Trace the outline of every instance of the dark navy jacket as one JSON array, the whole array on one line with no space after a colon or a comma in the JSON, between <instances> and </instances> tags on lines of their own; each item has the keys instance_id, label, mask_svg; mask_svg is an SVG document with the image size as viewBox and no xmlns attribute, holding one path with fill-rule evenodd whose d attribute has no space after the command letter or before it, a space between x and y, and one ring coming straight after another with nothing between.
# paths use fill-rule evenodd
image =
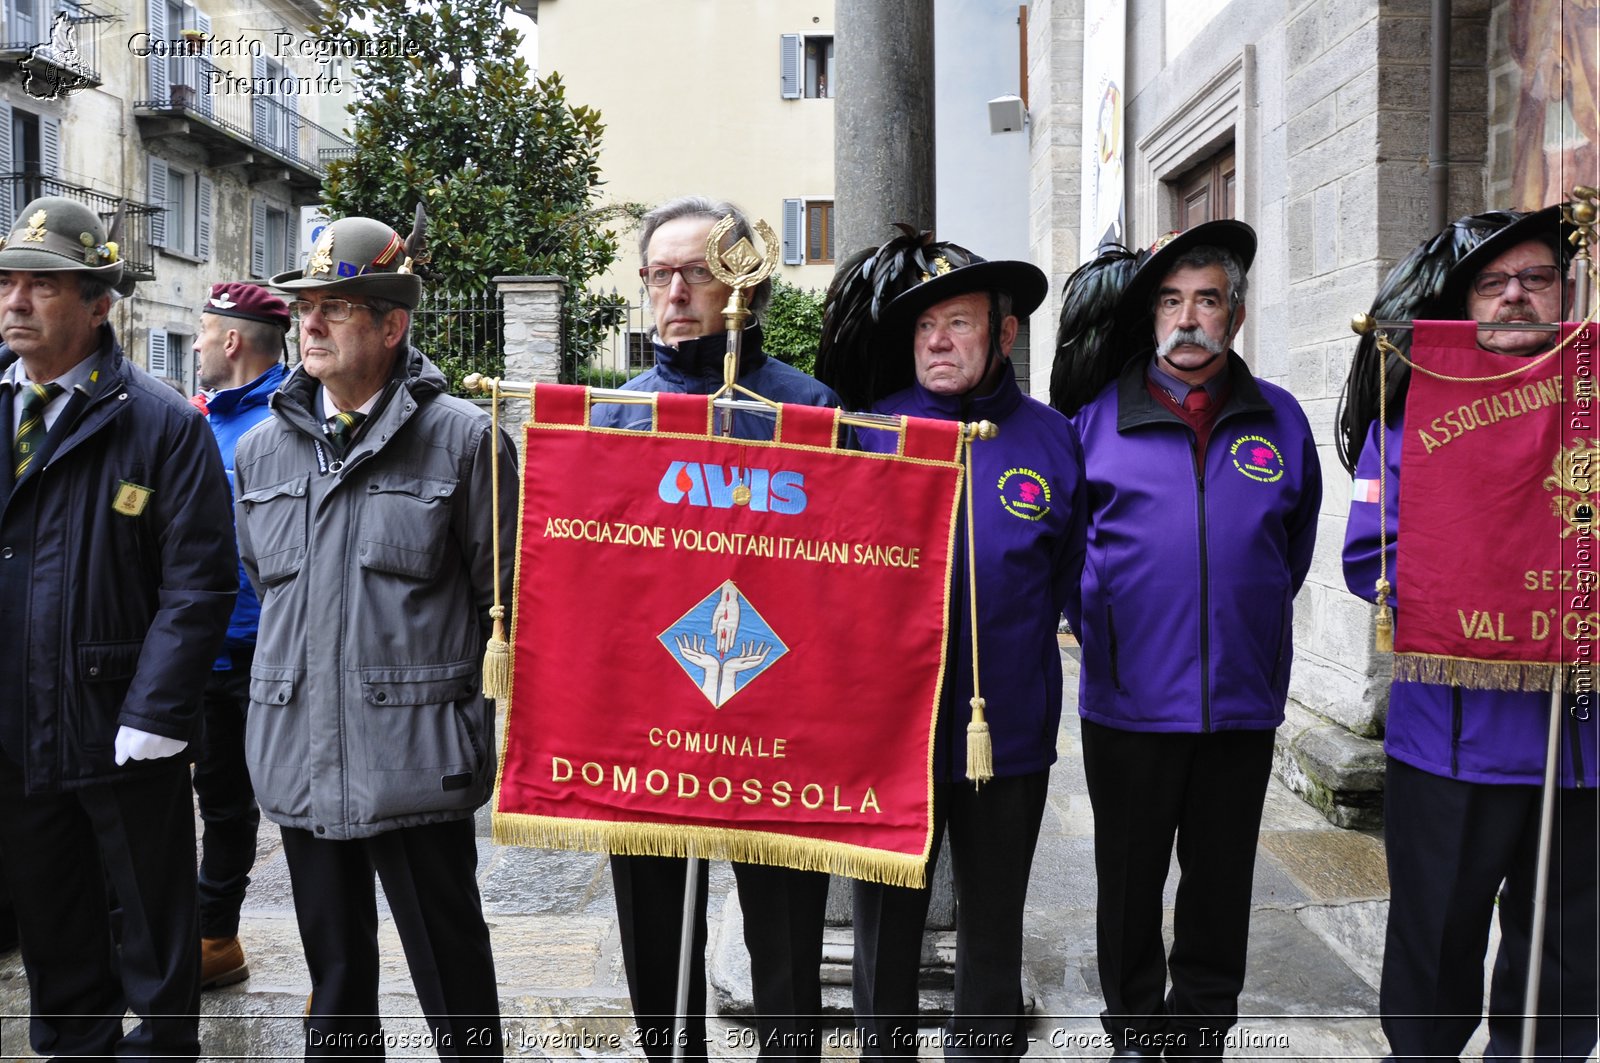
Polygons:
<instances>
[{"instance_id":1,"label":"dark navy jacket","mask_svg":"<svg viewBox=\"0 0 1600 1063\"><path fill-rule=\"evenodd\" d=\"M235 543L229 513L229 493L216 447L200 414L172 389L125 359L111 328L104 325L91 381L73 392L25 477L13 484L9 461L0 470L0 708L0 731L9 753L22 767L28 792L48 792L170 769L166 760L113 763L113 739L121 725L169 738L190 740L205 676L209 673L237 592ZM12 389L0 387L0 423L11 425ZM0 373L18 356L0 346Z\"/></svg>"},{"instance_id":2,"label":"dark navy jacket","mask_svg":"<svg viewBox=\"0 0 1600 1063\"><path fill-rule=\"evenodd\" d=\"M722 386L726 336L721 332L685 341L675 347L655 342L656 366L623 385L623 390L695 394L710 394ZM810 376L763 353L760 326L748 326L742 338L738 384L774 402L836 407L840 401L833 391ZM651 424L651 406L596 402L591 411L590 424L597 427L648 430ZM772 439L774 418L740 411L734 414L733 437L745 439Z\"/></svg>"},{"instance_id":3,"label":"dark navy jacket","mask_svg":"<svg viewBox=\"0 0 1600 1063\"><path fill-rule=\"evenodd\" d=\"M1475 783L1540 785L1543 778L1549 721L1550 694L1543 692L1474 690L1442 685L1398 681L1391 684L1384 749L1389 756L1428 773ZM1350 591L1371 602L1376 600L1375 584L1379 573L1379 507L1376 502L1352 501L1343 554L1344 572ZM1568 701L1559 750L1559 778L1563 787L1594 787L1600 754L1600 729L1592 707L1580 708ZM1396 566L1399 525L1400 465L1404 421L1386 430L1388 467L1383 518L1387 525L1387 574L1391 586L1397 586ZM1376 421L1366 440L1356 470L1357 479L1378 480L1380 464Z\"/></svg>"},{"instance_id":4,"label":"dark navy jacket","mask_svg":"<svg viewBox=\"0 0 1600 1063\"><path fill-rule=\"evenodd\" d=\"M1146 385L1147 359L1135 358L1122 374L1074 417L1084 448L1088 486L1089 528L1083 587L1083 623L1075 626L1083 646L1079 709L1085 720L1130 731L1183 732L1274 729L1283 719L1293 652L1292 602L1310 567L1321 495L1320 467L1310 425L1290 393L1253 376L1240 357L1229 353L1230 397L1215 421L1205 458L1204 477L1197 476L1193 429L1151 395Z\"/></svg>"},{"instance_id":5,"label":"dark navy jacket","mask_svg":"<svg viewBox=\"0 0 1600 1063\"><path fill-rule=\"evenodd\" d=\"M239 387L217 391L208 398L206 409L207 420L215 436L230 486L234 480L235 449L239 439L252 427L271 416L269 401L288 374L287 366L277 363L251 383ZM246 650L255 647L260 610L259 600L241 561L238 567L239 592L224 643L224 650ZM226 653L217 661L217 670L231 669L231 657Z\"/></svg>"},{"instance_id":6,"label":"dark navy jacket","mask_svg":"<svg viewBox=\"0 0 1600 1063\"><path fill-rule=\"evenodd\" d=\"M1083 562L1084 534L1083 454L1073 425L1053 409L1021 393L1008 362L998 389L988 396L968 399L936 395L915 384L876 403L874 412L946 420L988 420L1000 427L998 437L974 446L973 507L977 552L980 688L991 733L997 778L1045 771L1055 760L1063 683L1057 629L1063 611L1077 624L1077 590ZM950 595L951 632L936 735L934 777L941 782L965 779L965 738L973 686L965 500L957 523ZM863 449L892 453L896 440L889 431L859 430Z\"/></svg>"}]
</instances>

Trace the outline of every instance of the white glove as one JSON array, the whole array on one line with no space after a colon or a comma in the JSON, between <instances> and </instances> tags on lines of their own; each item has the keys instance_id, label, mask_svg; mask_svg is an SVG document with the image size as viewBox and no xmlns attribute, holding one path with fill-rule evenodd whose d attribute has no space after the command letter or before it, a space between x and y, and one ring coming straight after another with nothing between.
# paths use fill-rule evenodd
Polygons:
<instances>
[{"instance_id":1,"label":"white glove","mask_svg":"<svg viewBox=\"0 0 1600 1063\"><path fill-rule=\"evenodd\" d=\"M149 760L166 758L175 755L187 747L187 741L156 735L123 725L119 727L114 744L116 764L120 766L131 760Z\"/></svg>"}]
</instances>

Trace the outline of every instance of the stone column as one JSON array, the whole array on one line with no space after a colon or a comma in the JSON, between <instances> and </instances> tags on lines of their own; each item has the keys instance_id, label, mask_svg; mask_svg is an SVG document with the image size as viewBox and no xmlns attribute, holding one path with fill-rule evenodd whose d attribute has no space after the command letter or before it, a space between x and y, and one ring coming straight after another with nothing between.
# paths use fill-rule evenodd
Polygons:
<instances>
[{"instance_id":1,"label":"stone column","mask_svg":"<svg viewBox=\"0 0 1600 1063\"><path fill-rule=\"evenodd\" d=\"M926 229L934 227L935 215L933 56L934 4L894 0L837 0L835 11L835 254L838 261L866 246L879 244L892 237L891 223L901 221Z\"/></svg>"},{"instance_id":2,"label":"stone column","mask_svg":"<svg viewBox=\"0 0 1600 1063\"><path fill-rule=\"evenodd\" d=\"M558 382L561 362L561 313L566 283L565 278L553 276L497 276L492 279L502 299L505 366L504 380L523 382ZM501 412L502 424L515 440L522 440L521 427L527 418L528 404L524 401L508 402Z\"/></svg>"}]
</instances>

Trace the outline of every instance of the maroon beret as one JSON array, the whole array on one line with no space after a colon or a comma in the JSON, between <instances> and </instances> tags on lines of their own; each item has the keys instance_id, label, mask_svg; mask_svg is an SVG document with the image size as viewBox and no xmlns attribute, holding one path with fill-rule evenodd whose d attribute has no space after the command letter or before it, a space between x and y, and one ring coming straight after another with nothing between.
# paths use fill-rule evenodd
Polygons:
<instances>
[{"instance_id":1,"label":"maroon beret","mask_svg":"<svg viewBox=\"0 0 1600 1063\"><path fill-rule=\"evenodd\" d=\"M251 283L232 282L214 284L209 295L202 312L265 322L287 331L291 326L291 318L286 302L263 287Z\"/></svg>"}]
</instances>

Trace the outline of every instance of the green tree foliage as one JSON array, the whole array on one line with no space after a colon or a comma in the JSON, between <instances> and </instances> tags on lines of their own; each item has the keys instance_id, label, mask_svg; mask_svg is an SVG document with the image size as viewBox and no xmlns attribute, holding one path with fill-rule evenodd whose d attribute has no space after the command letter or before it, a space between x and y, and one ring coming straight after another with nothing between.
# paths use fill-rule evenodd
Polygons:
<instances>
[{"instance_id":1,"label":"green tree foliage","mask_svg":"<svg viewBox=\"0 0 1600 1063\"><path fill-rule=\"evenodd\" d=\"M432 288L480 289L495 275L559 275L570 284L564 306L564 376L621 317L621 299L585 292L585 283L612 263L618 244L607 222L639 210L629 205L597 209L594 202L601 182L598 160L603 126L598 111L568 102L558 74L536 79L517 50L522 36L505 22L505 0L330 0L320 34L370 44L354 65L354 154L332 162L322 191L333 216L364 214L393 224L404 236L419 200L428 212L426 276ZM416 339L427 350L428 322L419 321ZM460 352L432 351L447 365Z\"/></svg>"},{"instance_id":2,"label":"green tree foliage","mask_svg":"<svg viewBox=\"0 0 1600 1063\"><path fill-rule=\"evenodd\" d=\"M767 353L807 373L813 373L822 328L824 293L795 286L775 276L771 300L763 315L763 347Z\"/></svg>"}]
</instances>

